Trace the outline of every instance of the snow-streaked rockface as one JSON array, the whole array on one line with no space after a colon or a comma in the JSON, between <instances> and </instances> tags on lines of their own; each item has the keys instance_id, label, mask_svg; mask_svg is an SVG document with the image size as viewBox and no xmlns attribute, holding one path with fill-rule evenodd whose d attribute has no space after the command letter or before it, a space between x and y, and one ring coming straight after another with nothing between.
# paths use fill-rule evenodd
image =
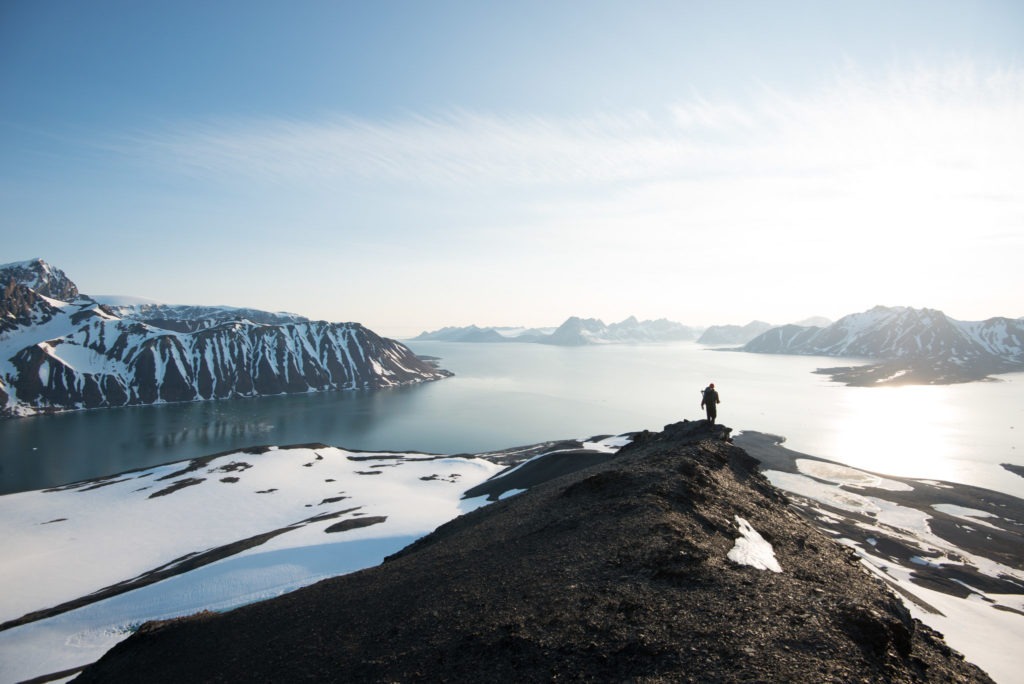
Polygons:
<instances>
[{"instance_id":1,"label":"snow-streaked rockface","mask_svg":"<svg viewBox=\"0 0 1024 684\"><path fill-rule=\"evenodd\" d=\"M360 324L311 321L299 316L244 309L150 305L119 307L102 305L78 293L77 288L58 270L38 260L0 268L0 310L3 316L0 331L0 415L27 415L44 411L92 408L331 390L374 389L443 378L451 375L419 359L405 345L380 337ZM56 299L31 289L37 284L71 299ZM56 273L66 281L60 287Z\"/></svg>"},{"instance_id":2,"label":"snow-streaked rockface","mask_svg":"<svg viewBox=\"0 0 1024 684\"><path fill-rule=\"evenodd\" d=\"M990 373L1024 371L1024 320L997 317L978 322L956 321L939 310L876 306L868 311L849 315L826 327L784 326L770 330L750 341L741 349L746 352L852 357L886 361L885 371L905 371L900 375L926 375L936 382L952 382L979 379Z\"/></svg>"}]
</instances>

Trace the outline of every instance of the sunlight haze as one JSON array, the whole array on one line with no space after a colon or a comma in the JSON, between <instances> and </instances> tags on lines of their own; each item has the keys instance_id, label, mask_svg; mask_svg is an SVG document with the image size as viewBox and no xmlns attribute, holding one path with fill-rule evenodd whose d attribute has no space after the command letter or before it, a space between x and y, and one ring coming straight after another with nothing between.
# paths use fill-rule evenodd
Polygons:
<instances>
[{"instance_id":1,"label":"sunlight haze","mask_svg":"<svg viewBox=\"0 0 1024 684\"><path fill-rule=\"evenodd\" d=\"M778 325L818 315L835 319L879 304L937 308L960 320L1024 316L1024 184L1024 6L1015 2L592 2L89 2L12 0L0 6L0 263L39 257L64 270L86 294L122 294L175 303L245 306L366 325L385 335L404 337L452 324L556 326L569 316L667 318L696 326L764 320Z\"/></svg>"}]
</instances>

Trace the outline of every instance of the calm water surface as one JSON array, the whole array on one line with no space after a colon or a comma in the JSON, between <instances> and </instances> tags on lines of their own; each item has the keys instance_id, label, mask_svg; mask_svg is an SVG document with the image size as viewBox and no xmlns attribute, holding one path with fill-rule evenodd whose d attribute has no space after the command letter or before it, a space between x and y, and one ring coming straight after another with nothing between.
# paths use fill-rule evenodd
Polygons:
<instances>
[{"instance_id":1,"label":"calm water surface","mask_svg":"<svg viewBox=\"0 0 1024 684\"><path fill-rule=\"evenodd\" d=\"M848 388L811 372L817 367L841 364L836 359L760 355L715 351L694 343L566 348L527 344L500 345L409 342L416 353L437 356L457 377L434 383L377 392L343 392L75 412L0 422L0 493L46 487L101 475L253 445L319 442L355 449L457 453L477 452L549 440L656 428L683 418L700 419L700 390L713 380L722 397L718 420L737 431L747 429L785 435L789 447L877 472L974 484L1024 497L1024 480L1000 467L1000 463L1024 464L1024 448L1019 437L1024 427L1024 373L1000 376L1004 381L938 387Z\"/></svg>"}]
</instances>

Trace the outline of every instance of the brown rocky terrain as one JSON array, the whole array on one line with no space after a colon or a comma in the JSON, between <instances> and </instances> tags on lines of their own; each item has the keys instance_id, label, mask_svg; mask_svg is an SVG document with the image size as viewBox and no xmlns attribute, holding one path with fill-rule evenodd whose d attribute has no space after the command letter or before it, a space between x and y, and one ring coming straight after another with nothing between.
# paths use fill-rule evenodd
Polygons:
<instances>
[{"instance_id":1,"label":"brown rocky terrain","mask_svg":"<svg viewBox=\"0 0 1024 684\"><path fill-rule=\"evenodd\" d=\"M758 473L756 461L728 441L729 429L700 421L674 424L659 433L640 433L613 458L550 479L450 522L374 568L328 580L281 597L228 612L148 624L80 674L78 682L289 681L382 682L408 681L859 682L988 682L987 676L947 647L938 634L912 618L898 598L862 568L858 560L791 511L782 495ZM739 519L747 521L773 548L781 573L740 565L727 558L739 535Z\"/></svg>"}]
</instances>

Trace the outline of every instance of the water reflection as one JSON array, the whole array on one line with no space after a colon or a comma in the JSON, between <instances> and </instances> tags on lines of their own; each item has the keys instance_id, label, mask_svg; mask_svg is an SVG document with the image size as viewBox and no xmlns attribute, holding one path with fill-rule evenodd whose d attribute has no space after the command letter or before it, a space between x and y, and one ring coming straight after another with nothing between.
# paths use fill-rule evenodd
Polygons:
<instances>
[{"instance_id":1,"label":"water reflection","mask_svg":"<svg viewBox=\"0 0 1024 684\"><path fill-rule=\"evenodd\" d=\"M964 409L950 402L951 394L940 387L920 386L874 388L848 388L836 396L837 408L830 434L829 457L845 463L855 463L866 470L900 476L949 480L957 479L957 465L954 458L953 430L964 421Z\"/></svg>"},{"instance_id":2,"label":"water reflection","mask_svg":"<svg viewBox=\"0 0 1024 684\"><path fill-rule=\"evenodd\" d=\"M404 396L421 388L407 387L375 392L339 392L84 411L0 422L0 494L47 486L224 451L260 445L319 442L334 443L343 435L342 445L357 448L374 448L365 443L399 411Z\"/></svg>"},{"instance_id":3,"label":"water reflection","mask_svg":"<svg viewBox=\"0 0 1024 684\"><path fill-rule=\"evenodd\" d=\"M880 473L967 482L1024 496L1024 480L999 467L1000 462L1024 465L1024 374L1002 376L1007 381L938 387L847 388L811 372L820 365L836 365L835 359L716 352L692 343L664 345L617 345L572 349L525 344L492 345L415 343L415 352L439 356L456 377L438 382L374 392L340 392L89 411L0 422L0 493L36 488L250 446L320 442L353 449L471 453L551 440L650 429L686 418L700 419L699 390L712 380L723 392L720 420L736 430L757 430L785 436L793 449Z\"/></svg>"}]
</instances>

